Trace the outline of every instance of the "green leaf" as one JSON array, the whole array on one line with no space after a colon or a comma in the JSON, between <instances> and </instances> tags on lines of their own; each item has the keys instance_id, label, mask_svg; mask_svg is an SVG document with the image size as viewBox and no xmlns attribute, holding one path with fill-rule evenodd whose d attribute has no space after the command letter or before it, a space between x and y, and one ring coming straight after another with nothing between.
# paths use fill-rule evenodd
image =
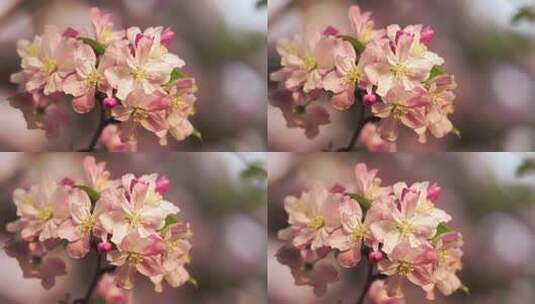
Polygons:
<instances>
[{"instance_id":1,"label":"green leaf","mask_svg":"<svg viewBox=\"0 0 535 304\"><path fill-rule=\"evenodd\" d=\"M167 228L167 227L176 223L178 223L178 219L177 219L172 215L168 215L165 219L164 225L161 230L163 230Z\"/></svg>"},{"instance_id":2,"label":"green leaf","mask_svg":"<svg viewBox=\"0 0 535 304\"><path fill-rule=\"evenodd\" d=\"M201 132L196 129L194 129L193 133L190 135L196 138L201 142L203 142L203 138Z\"/></svg>"},{"instance_id":3,"label":"green leaf","mask_svg":"<svg viewBox=\"0 0 535 304\"><path fill-rule=\"evenodd\" d=\"M85 37L79 37L78 40L79 40L90 46L94 51L97 56L103 55L105 52L106 47L97 41L93 39Z\"/></svg>"},{"instance_id":4,"label":"green leaf","mask_svg":"<svg viewBox=\"0 0 535 304\"><path fill-rule=\"evenodd\" d=\"M95 298L89 303L94 304L106 304L106 303L102 298L98 297L99 298Z\"/></svg>"},{"instance_id":5,"label":"green leaf","mask_svg":"<svg viewBox=\"0 0 535 304\"><path fill-rule=\"evenodd\" d=\"M266 7L268 3L267 4L267 0L257 0L256 4L256 8L259 8Z\"/></svg>"},{"instance_id":6,"label":"green leaf","mask_svg":"<svg viewBox=\"0 0 535 304\"><path fill-rule=\"evenodd\" d=\"M192 284L195 288L199 288L198 281L193 277L191 275L187 282L188 283Z\"/></svg>"},{"instance_id":7,"label":"green leaf","mask_svg":"<svg viewBox=\"0 0 535 304\"><path fill-rule=\"evenodd\" d=\"M535 6L527 6L520 8L518 12L512 17L511 22L514 26L515 25L523 21L535 22Z\"/></svg>"},{"instance_id":8,"label":"green leaf","mask_svg":"<svg viewBox=\"0 0 535 304\"><path fill-rule=\"evenodd\" d=\"M460 290L466 294L470 295L468 294L470 294L470 290L469 289L465 284L461 282L461 286L459 287L459 291Z\"/></svg>"},{"instance_id":9,"label":"green leaf","mask_svg":"<svg viewBox=\"0 0 535 304\"><path fill-rule=\"evenodd\" d=\"M169 86L177 80L182 78L187 77L187 73L186 75L184 72L177 68L173 68L175 69L171 72L170 79L164 86Z\"/></svg>"},{"instance_id":10,"label":"green leaf","mask_svg":"<svg viewBox=\"0 0 535 304\"><path fill-rule=\"evenodd\" d=\"M258 163L253 163L255 164L249 164L247 168L243 170L240 174L241 179L246 180L263 180L267 177L267 173L262 164Z\"/></svg>"},{"instance_id":11,"label":"green leaf","mask_svg":"<svg viewBox=\"0 0 535 304\"><path fill-rule=\"evenodd\" d=\"M90 199L93 204L97 202L100 198L100 193L96 191L90 187L85 185L76 185L75 187L86 192L88 195Z\"/></svg>"},{"instance_id":12,"label":"green leaf","mask_svg":"<svg viewBox=\"0 0 535 304\"><path fill-rule=\"evenodd\" d=\"M358 55L359 54L361 53L365 50L366 46L365 44L360 41L356 38L351 36L341 35L337 36L342 39L351 43Z\"/></svg>"},{"instance_id":13,"label":"green leaf","mask_svg":"<svg viewBox=\"0 0 535 304\"><path fill-rule=\"evenodd\" d=\"M442 75L446 73L446 71L443 67L436 65L431 69L430 74L428 78L425 82L428 83L436 77Z\"/></svg>"},{"instance_id":14,"label":"green leaf","mask_svg":"<svg viewBox=\"0 0 535 304\"><path fill-rule=\"evenodd\" d=\"M436 238L445 233L447 233L451 231L452 230L445 225L446 224L441 223L437 226L434 238Z\"/></svg>"},{"instance_id":15,"label":"green leaf","mask_svg":"<svg viewBox=\"0 0 535 304\"><path fill-rule=\"evenodd\" d=\"M361 195L356 193L347 193L347 195L358 202L364 212L366 212L371 206L371 202L367 199Z\"/></svg>"}]
</instances>

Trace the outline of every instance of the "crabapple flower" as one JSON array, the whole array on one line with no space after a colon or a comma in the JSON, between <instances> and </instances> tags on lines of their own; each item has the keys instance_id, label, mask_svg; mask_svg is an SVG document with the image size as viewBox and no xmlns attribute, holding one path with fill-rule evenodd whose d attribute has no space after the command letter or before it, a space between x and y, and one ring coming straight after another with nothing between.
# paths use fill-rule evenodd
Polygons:
<instances>
[{"instance_id":1,"label":"crabapple flower","mask_svg":"<svg viewBox=\"0 0 535 304\"><path fill-rule=\"evenodd\" d=\"M119 288L132 289L135 283L135 275L138 272L148 277L156 276L162 272L161 255L165 246L161 238L155 235L151 235L145 238L140 237L137 233L132 233L124 238L119 245L117 250L113 251L108 254L108 261L113 265L118 266L115 272L116 279L115 282Z\"/></svg>"},{"instance_id":2,"label":"crabapple flower","mask_svg":"<svg viewBox=\"0 0 535 304\"><path fill-rule=\"evenodd\" d=\"M15 222L8 224L7 229L10 232L20 232L20 235L23 240L31 240L37 237L40 242L58 237L58 229L61 223L69 216L68 191L66 187L54 181L43 179L40 185L31 187L29 191L21 189L16 189L13 194L13 199L17 209L17 214L20 218Z\"/></svg>"},{"instance_id":3,"label":"crabapple flower","mask_svg":"<svg viewBox=\"0 0 535 304\"><path fill-rule=\"evenodd\" d=\"M387 141L383 139L378 131L377 125L373 124L366 124L362 130L358 140L358 143L364 147L371 152L394 152L397 150L396 143Z\"/></svg>"},{"instance_id":4,"label":"crabapple flower","mask_svg":"<svg viewBox=\"0 0 535 304\"><path fill-rule=\"evenodd\" d=\"M100 278L98 292L107 303L125 303L128 299L124 289L132 289L134 285L134 277L138 271L154 283L156 292L162 291L164 281L175 288L194 280L187 269L187 265L191 262L190 254L192 233L188 222L179 222L175 216L180 209L162 197L171 184L167 178L158 178L158 174L146 175L137 178L131 174L124 174L121 179L113 179L104 162L97 162L93 156L86 156L81 167L86 173L86 178L79 180L66 175L59 183L45 178L39 185L32 186L29 190L15 189L13 199L19 219L6 225L6 231L13 233L13 238L8 241L5 248L8 255L17 259L25 278L36 278L41 280L44 288L49 289L55 284L55 277L66 274L65 263L53 254L61 248L73 259L81 259L94 250L98 260L95 282ZM108 265L101 265L102 260L108 261ZM114 271L113 276L107 273Z\"/></svg>"},{"instance_id":5,"label":"crabapple flower","mask_svg":"<svg viewBox=\"0 0 535 304\"><path fill-rule=\"evenodd\" d=\"M113 151L129 151L137 149L137 126L141 125L158 137L161 145L167 145L167 134L171 134L174 139L181 141L193 134L198 134L189 120L195 113L194 107L196 90L195 79L186 75L181 69L186 63L177 55L168 50L175 34L170 28L150 27L143 31L138 27L131 27L126 30L115 30L110 15L92 7L89 14L92 27L91 33L71 27L62 32L56 26L46 25L43 35L37 36L31 41L21 39L17 44L17 52L21 59L21 71L11 75L10 81L18 85L18 94L10 99L11 105L22 111L30 129L44 129L48 137L54 137L68 122L66 104L71 105L77 114L86 114L99 106L102 113L100 124L107 128L98 128L93 138L100 138L103 147ZM94 150L97 142L92 141L88 150Z\"/></svg>"},{"instance_id":6,"label":"crabapple flower","mask_svg":"<svg viewBox=\"0 0 535 304\"><path fill-rule=\"evenodd\" d=\"M343 196L331 192L319 185L315 185L310 192L305 192L299 197L288 196L285 200L284 205L289 218L290 227L295 233L292 244L297 247L303 246L310 243L312 251L325 246L329 246L329 236L340 224L340 218L338 212L338 205L342 202Z\"/></svg>"},{"instance_id":7,"label":"crabapple flower","mask_svg":"<svg viewBox=\"0 0 535 304\"><path fill-rule=\"evenodd\" d=\"M163 200L162 196L155 190L156 175L144 176L137 178L130 174L122 176L122 189L113 189L103 192L103 199L109 202L112 209L110 212L104 213L99 217L104 229L112 235L111 241L116 244L120 244L126 236L133 233L137 233L143 238L147 237L154 233L164 225L165 218L169 215L179 213L179 208L167 201Z\"/></svg>"},{"instance_id":8,"label":"crabapple flower","mask_svg":"<svg viewBox=\"0 0 535 304\"><path fill-rule=\"evenodd\" d=\"M450 133L458 133L451 122L449 117L454 111L453 101L455 97L453 91L456 87L453 75L449 75L443 67L445 60L428 48L435 34L431 27L419 24L402 27L396 24L376 29L371 13L362 11L359 6L352 6L349 10L349 20L353 30L348 34L338 34L342 31L328 25L323 32L298 34L291 43L288 39L278 40L277 51L280 56L280 69L271 73L270 79L278 84L274 90L287 92L273 94L270 103L280 108L290 128L298 127L305 129L307 137L312 138L319 134L318 126L331 122L326 118L315 124L305 116L297 116L296 112L302 114L304 109L312 104L327 113L322 104L322 99L327 99L335 110L348 111L355 103L359 108L360 115L356 137L358 143L371 151L390 151L396 148L385 141L393 142L397 140L400 126L403 125L416 132L420 143L425 143L427 130L436 138L441 138ZM365 131L375 130L372 134L360 137ZM371 125L377 128L366 128ZM367 111L371 106L371 114Z\"/></svg>"},{"instance_id":9,"label":"crabapple flower","mask_svg":"<svg viewBox=\"0 0 535 304\"><path fill-rule=\"evenodd\" d=\"M289 195L284 202L285 210L288 215L289 226L278 231L278 239L284 243L276 255L278 261L289 268L297 286L305 285L313 287L316 295L320 296L326 293L328 284L338 281L337 271L328 258L332 252L338 264L344 268L356 267L361 263L378 264L375 274L373 264L367 281L372 285L367 296L374 303L406 303L403 294L404 281L407 280L421 288L425 293L428 300L434 300L434 290L438 288L444 295L449 295L463 286L457 274L462 268L462 235L458 232L452 231L444 225L452 219L445 211L435 207L441 190L437 183L421 182L408 186L403 181L390 186L382 186L377 169L368 169L365 164L360 163L355 166L355 185L346 186L336 181L330 191L320 185L316 185L309 191L305 191L298 197Z\"/></svg>"}]
</instances>

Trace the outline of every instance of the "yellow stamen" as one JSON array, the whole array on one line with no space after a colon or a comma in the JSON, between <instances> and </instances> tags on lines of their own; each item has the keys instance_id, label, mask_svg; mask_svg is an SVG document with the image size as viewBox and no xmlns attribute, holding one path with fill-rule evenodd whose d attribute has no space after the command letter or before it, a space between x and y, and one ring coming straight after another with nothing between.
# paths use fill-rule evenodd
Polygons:
<instances>
[{"instance_id":1,"label":"yellow stamen","mask_svg":"<svg viewBox=\"0 0 535 304\"><path fill-rule=\"evenodd\" d=\"M100 76L96 70L95 70L90 73L85 80L85 84L86 86L91 88L96 86L100 80Z\"/></svg>"},{"instance_id":2,"label":"yellow stamen","mask_svg":"<svg viewBox=\"0 0 535 304\"><path fill-rule=\"evenodd\" d=\"M394 75L394 78L398 80L402 80L408 77L408 69L405 64L400 63L402 64L397 64L394 66L393 66L391 70Z\"/></svg>"},{"instance_id":3,"label":"yellow stamen","mask_svg":"<svg viewBox=\"0 0 535 304\"><path fill-rule=\"evenodd\" d=\"M325 224L325 220L323 216L319 215L315 216L315 218L314 216L308 224L308 228L312 229L313 230L318 230L324 226Z\"/></svg>"},{"instance_id":4,"label":"yellow stamen","mask_svg":"<svg viewBox=\"0 0 535 304\"><path fill-rule=\"evenodd\" d=\"M49 57L47 57L43 60L43 64L42 71L49 75L50 74L51 74L56 70L57 66L57 65L56 61Z\"/></svg>"},{"instance_id":5,"label":"yellow stamen","mask_svg":"<svg viewBox=\"0 0 535 304\"><path fill-rule=\"evenodd\" d=\"M94 220L93 216L89 216L82 220L82 221L80 224L80 228L82 232L87 233L91 232L96 223L95 218Z\"/></svg>"},{"instance_id":6,"label":"yellow stamen","mask_svg":"<svg viewBox=\"0 0 535 304\"><path fill-rule=\"evenodd\" d=\"M43 221L47 221L53 218L53 209L50 207L46 207L42 209L38 212L37 218Z\"/></svg>"},{"instance_id":7,"label":"yellow stamen","mask_svg":"<svg viewBox=\"0 0 535 304\"><path fill-rule=\"evenodd\" d=\"M131 116L134 121L134 122L139 123L144 120L148 117L148 114L146 110L139 108L134 108L133 112L132 112Z\"/></svg>"},{"instance_id":8,"label":"yellow stamen","mask_svg":"<svg viewBox=\"0 0 535 304\"><path fill-rule=\"evenodd\" d=\"M405 222L405 221L399 224L398 224L397 228L403 237L407 237L413 233L413 228L412 226L409 222Z\"/></svg>"},{"instance_id":9,"label":"yellow stamen","mask_svg":"<svg viewBox=\"0 0 535 304\"><path fill-rule=\"evenodd\" d=\"M346 76L347 81L350 83L356 83L360 80L361 76L361 74L358 70L356 66L353 66L348 72Z\"/></svg>"},{"instance_id":10,"label":"yellow stamen","mask_svg":"<svg viewBox=\"0 0 535 304\"><path fill-rule=\"evenodd\" d=\"M400 261L398 267L398 273L402 276L406 276L411 273L414 269L413 265L411 263L403 261Z\"/></svg>"},{"instance_id":11,"label":"yellow stamen","mask_svg":"<svg viewBox=\"0 0 535 304\"><path fill-rule=\"evenodd\" d=\"M138 253L133 252L129 252L128 254L127 263L131 265L136 265L140 263L142 258L141 259L141 255Z\"/></svg>"},{"instance_id":12,"label":"yellow stamen","mask_svg":"<svg viewBox=\"0 0 535 304\"><path fill-rule=\"evenodd\" d=\"M352 236L353 240L357 241L361 241L365 237L367 233L367 229L363 226L362 225L358 225L352 232Z\"/></svg>"},{"instance_id":13,"label":"yellow stamen","mask_svg":"<svg viewBox=\"0 0 535 304\"><path fill-rule=\"evenodd\" d=\"M141 222L141 217L139 213L135 212L135 213L130 214L127 216L127 220L130 226L134 227L135 229Z\"/></svg>"},{"instance_id":14,"label":"yellow stamen","mask_svg":"<svg viewBox=\"0 0 535 304\"><path fill-rule=\"evenodd\" d=\"M140 68L136 68L131 71L131 75L133 76L135 81L140 82L141 82L147 79L148 77L148 73L144 70Z\"/></svg>"},{"instance_id":15,"label":"yellow stamen","mask_svg":"<svg viewBox=\"0 0 535 304\"><path fill-rule=\"evenodd\" d=\"M302 68L307 71L309 72L313 70L317 67L317 62L314 57L313 57L309 55L303 58Z\"/></svg>"}]
</instances>

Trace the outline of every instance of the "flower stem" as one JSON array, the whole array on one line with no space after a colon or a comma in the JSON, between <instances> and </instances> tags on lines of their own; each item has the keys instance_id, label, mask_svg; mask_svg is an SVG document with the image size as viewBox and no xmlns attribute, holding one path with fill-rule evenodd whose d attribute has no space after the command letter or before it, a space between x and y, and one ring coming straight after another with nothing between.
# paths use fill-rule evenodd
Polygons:
<instances>
[{"instance_id":1,"label":"flower stem","mask_svg":"<svg viewBox=\"0 0 535 304\"><path fill-rule=\"evenodd\" d=\"M80 152L94 152L96 147L96 145L101 136L102 133L105 127L111 124L117 123L118 121L112 118L106 118L106 112L101 102L98 102L100 111L100 115L99 122L97 129L94 134L87 148L77 151Z\"/></svg>"},{"instance_id":2,"label":"flower stem","mask_svg":"<svg viewBox=\"0 0 535 304\"><path fill-rule=\"evenodd\" d=\"M88 304L99 281L101 277L106 271L103 271L100 266L101 264L102 256L100 253L96 252L97 256L97 265L96 269L95 274L89 287L84 297L85 298L81 298L74 301L73 304Z\"/></svg>"},{"instance_id":3,"label":"flower stem","mask_svg":"<svg viewBox=\"0 0 535 304\"><path fill-rule=\"evenodd\" d=\"M358 108L358 115L359 117L357 122L357 126L353 134L349 143L346 147L338 149L337 152L349 152L353 150L359 137L362 130L367 123L371 123L376 122L380 120L377 116L370 116L366 117L366 109L362 101L362 96L358 93L356 93L356 105Z\"/></svg>"},{"instance_id":4,"label":"flower stem","mask_svg":"<svg viewBox=\"0 0 535 304\"><path fill-rule=\"evenodd\" d=\"M372 284L377 278L377 277L373 275L374 269L374 264L369 262L370 261L366 261L367 272L366 281L362 291L356 303L359 304L364 304L365 299L368 292Z\"/></svg>"}]
</instances>

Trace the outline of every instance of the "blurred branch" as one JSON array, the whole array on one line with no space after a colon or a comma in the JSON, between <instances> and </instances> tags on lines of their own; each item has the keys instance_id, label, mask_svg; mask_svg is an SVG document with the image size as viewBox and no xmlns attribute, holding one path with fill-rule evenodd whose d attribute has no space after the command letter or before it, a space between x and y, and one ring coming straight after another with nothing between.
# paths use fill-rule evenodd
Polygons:
<instances>
[{"instance_id":1,"label":"blurred branch","mask_svg":"<svg viewBox=\"0 0 535 304\"><path fill-rule=\"evenodd\" d=\"M354 132L348 145L346 147L336 150L339 152L349 152L353 150L361 133L363 129L366 124L371 123L377 122L381 119L373 115L371 116L365 117L366 109L362 100L361 94L357 90L355 93L355 103L358 108L359 118L357 122L357 126Z\"/></svg>"},{"instance_id":2,"label":"blurred branch","mask_svg":"<svg viewBox=\"0 0 535 304\"><path fill-rule=\"evenodd\" d=\"M529 174L535 174L535 160L533 159L525 159L521 165L517 167L516 174L518 177L522 177L525 176Z\"/></svg>"},{"instance_id":3,"label":"blurred branch","mask_svg":"<svg viewBox=\"0 0 535 304\"><path fill-rule=\"evenodd\" d=\"M257 0L256 7L258 8L267 7L267 0Z\"/></svg>"}]
</instances>

